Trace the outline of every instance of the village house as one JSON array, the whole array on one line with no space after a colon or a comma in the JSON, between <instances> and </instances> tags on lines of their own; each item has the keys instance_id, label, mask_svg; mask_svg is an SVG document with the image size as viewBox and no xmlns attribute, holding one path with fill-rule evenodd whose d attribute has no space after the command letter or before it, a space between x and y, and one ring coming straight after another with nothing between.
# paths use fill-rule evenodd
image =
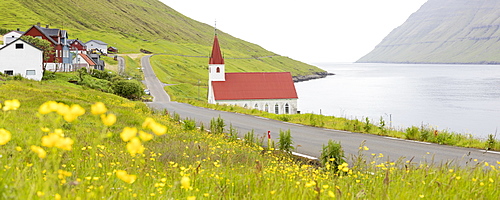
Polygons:
<instances>
[{"instance_id":1,"label":"village house","mask_svg":"<svg viewBox=\"0 0 500 200\"><path fill-rule=\"evenodd\" d=\"M35 80L40 81L43 76L43 50L19 38L11 42L0 48L0 70L3 74L12 75L16 75L18 74L26 78Z\"/></svg>"},{"instance_id":2,"label":"village house","mask_svg":"<svg viewBox=\"0 0 500 200\"><path fill-rule=\"evenodd\" d=\"M0 47L4 46L16 40L22 36L25 33L21 31L20 32L18 28L16 31L11 31L7 33L3 36L3 45L0 45Z\"/></svg>"},{"instance_id":3,"label":"village house","mask_svg":"<svg viewBox=\"0 0 500 200\"><path fill-rule=\"evenodd\" d=\"M46 28L40 27L39 23L38 25L33 26L26 31L23 35L31 36L49 41L54 48L55 54L51 55L49 59L45 62L46 66L46 70L53 71L73 71L71 64L71 59L69 46L67 42L68 36L67 31L58 29L51 29L47 24Z\"/></svg>"},{"instance_id":4,"label":"village house","mask_svg":"<svg viewBox=\"0 0 500 200\"><path fill-rule=\"evenodd\" d=\"M85 44L89 53L96 53L107 54L108 47L107 46L108 44L104 42L97 40L91 40L85 43ZM96 52L92 51L94 50L98 52Z\"/></svg>"},{"instance_id":5,"label":"village house","mask_svg":"<svg viewBox=\"0 0 500 200\"><path fill-rule=\"evenodd\" d=\"M84 43L78 39L69 39L68 41L69 47L71 52L75 54L81 54L81 53L85 54L87 53L87 49L85 43Z\"/></svg>"},{"instance_id":6,"label":"village house","mask_svg":"<svg viewBox=\"0 0 500 200\"><path fill-rule=\"evenodd\" d=\"M262 72L240 73L225 73L225 66L217 36L215 34L211 56L209 60L209 76L208 103L215 104L222 104L235 105L251 109L256 109L277 114L293 114L297 113L297 101L298 97L295 88L293 80L290 72Z\"/></svg>"}]
</instances>

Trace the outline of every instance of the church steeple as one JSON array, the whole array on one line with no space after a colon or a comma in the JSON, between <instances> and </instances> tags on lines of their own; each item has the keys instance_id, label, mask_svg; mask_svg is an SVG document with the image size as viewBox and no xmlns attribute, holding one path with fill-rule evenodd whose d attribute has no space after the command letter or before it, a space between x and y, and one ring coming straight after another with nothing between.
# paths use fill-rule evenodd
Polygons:
<instances>
[{"instance_id":1,"label":"church steeple","mask_svg":"<svg viewBox=\"0 0 500 200\"><path fill-rule=\"evenodd\" d=\"M224 64L224 59L223 59L218 40L217 34L215 34L214 39L214 41L211 54L209 61L209 64Z\"/></svg>"},{"instance_id":2,"label":"church steeple","mask_svg":"<svg viewBox=\"0 0 500 200\"><path fill-rule=\"evenodd\" d=\"M211 55L209 59L209 81L225 81L225 68L224 61L220 48L218 39L217 34L215 34L214 39Z\"/></svg>"}]
</instances>

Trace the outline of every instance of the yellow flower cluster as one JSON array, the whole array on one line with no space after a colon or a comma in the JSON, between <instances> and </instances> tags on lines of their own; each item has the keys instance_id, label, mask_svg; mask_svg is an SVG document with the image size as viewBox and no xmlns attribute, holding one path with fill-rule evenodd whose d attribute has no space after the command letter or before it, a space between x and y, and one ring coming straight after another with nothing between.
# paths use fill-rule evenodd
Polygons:
<instances>
[{"instance_id":1,"label":"yellow flower cluster","mask_svg":"<svg viewBox=\"0 0 500 200\"><path fill-rule=\"evenodd\" d=\"M11 100L6 100L4 103L3 109L1 103L0 105L0 109L1 107L3 111L13 110L17 110L20 106L20 104L19 100L15 99Z\"/></svg>"},{"instance_id":2,"label":"yellow flower cluster","mask_svg":"<svg viewBox=\"0 0 500 200\"><path fill-rule=\"evenodd\" d=\"M192 187L190 185L190 178L186 176L183 176L181 179L180 184L181 182L181 188L187 190L192 190Z\"/></svg>"},{"instance_id":3,"label":"yellow flower cluster","mask_svg":"<svg viewBox=\"0 0 500 200\"><path fill-rule=\"evenodd\" d=\"M136 177L137 179L136 175L131 175L126 172L127 171L121 170L117 170L116 172L116 176L123 181L127 183L132 184L134 181L135 183Z\"/></svg>"},{"instance_id":4,"label":"yellow flower cluster","mask_svg":"<svg viewBox=\"0 0 500 200\"><path fill-rule=\"evenodd\" d=\"M94 115L100 115L102 121L104 125L109 126L111 126L116 123L117 118L115 117L117 116L111 113L106 115L107 109L104 103L100 102L96 102L95 104L91 105L91 113Z\"/></svg>"},{"instance_id":5,"label":"yellow flower cluster","mask_svg":"<svg viewBox=\"0 0 500 200\"><path fill-rule=\"evenodd\" d=\"M43 158L42 159L46 157L47 154L45 150L42 148L38 146L32 145L31 148L31 150L37 154L39 158Z\"/></svg>"},{"instance_id":6,"label":"yellow flower cluster","mask_svg":"<svg viewBox=\"0 0 500 200\"><path fill-rule=\"evenodd\" d=\"M134 127L125 127L120 134L121 139L125 142L128 142L126 146L127 150L133 157L137 154L142 154L145 149L141 142L141 140L145 142L151 140L154 136L150 134L143 131L138 131L138 129ZM154 134L159 136L165 134L167 130L166 126L160 124L156 122L151 118L146 118L141 127L151 129ZM137 133L139 135L137 138Z\"/></svg>"},{"instance_id":7,"label":"yellow flower cluster","mask_svg":"<svg viewBox=\"0 0 500 200\"><path fill-rule=\"evenodd\" d=\"M0 128L0 145L4 145L10 141L11 139L11 133L8 131L2 128Z\"/></svg>"},{"instance_id":8,"label":"yellow flower cluster","mask_svg":"<svg viewBox=\"0 0 500 200\"><path fill-rule=\"evenodd\" d=\"M64 150L68 150L68 151L72 150L72 146L74 142L71 138L64 137L64 136L61 129L56 129L54 133L49 133L49 135L43 136L42 139L42 146L49 147L56 147Z\"/></svg>"},{"instance_id":9,"label":"yellow flower cluster","mask_svg":"<svg viewBox=\"0 0 500 200\"><path fill-rule=\"evenodd\" d=\"M152 130L154 134L160 136L165 134L167 130L167 127L158 123L155 122L154 119L147 117L149 118L146 118L142 125L143 128L148 128Z\"/></svg>"},{"instance_id":10,"label":"yellow flower cluster","mask_svg":"<svg viewBox=\"0 0 500 200\"><path fill-rule=\"evenodd\" d=\"M54 101L49 101L42 104L39 108L39 113L42 114L47 114L53 112L55 112L60 115L63 116L64 120L68 122L73 122L78 117L84 114L85 114L85 110L81 106L76 104L69 106L63 103L58 103Z\"/></svg>"}]
</instances>

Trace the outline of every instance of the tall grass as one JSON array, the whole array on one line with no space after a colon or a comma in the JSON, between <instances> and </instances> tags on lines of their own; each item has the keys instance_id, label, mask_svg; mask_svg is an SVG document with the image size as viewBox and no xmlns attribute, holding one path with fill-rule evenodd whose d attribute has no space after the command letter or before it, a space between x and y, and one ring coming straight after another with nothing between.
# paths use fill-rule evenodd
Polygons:
<instances>
[{"instance_id":1,"label":"tall grass","mask_svg":"<svg viewBox=\"0 0 500 200\"><path fill-rule=\"evenodd\" d=\"M270 113L254 109L250 110L245 108L229 105L216 105L194 100L187 100L186 102L196 106L206 107L208 108L226 111L235 112L259 116L294 123L326 128L362 133L381 135L400 138L423 141L440 144L465 147L494 150L500 150L500 142L493 137L488 139L482 139L473 137L471 134L463 134L452 132L445 130L439 130L433 127L422 125L419 127L413 126L406 129L399 129L387 127L383 118L380 118L378 125L373 124L369 119L365 118L364 122L357 119L349 119L338 117L313 114L309 113L301 114L295 114L283 116Z\"/></svg>"},{"instance_id":2,"label":"tall grass","mask_svg":"<svg viewBox=\"0 0 500 200\"><path fill-rule=\"evenodd\" d=\"M0 100L2 107L8 107L6 100L19 99L20 107L16 110L0 111L0 127L11 133L11 139L0 146L0 195L2 199L193 199L323 199L331 198L398 199L436 198L441 199L494 199L500 195L497 189L500 184L498 168L500 163L476 163L468 167L460 168L444 165L430 165L408 161L387 162L381 153L375 153L350 166L343 165L340 173L331 168L308 165L278 151L269 151L254 143L231 139L225 134L215 134L200 130L188 130L192 126L183 126L179 121L162 112L152 112L143 103L130 101L113 95L99 92L57 80L43 82L27 81L5 81L0 88ZM80 105L86 112L69 123L60 114L67 115L67 111L43 114L39 110L40 106L49 99L69 105ZM57 132L59 137L72 139L71 149L51 147L41 138ZM103 102L107 109L102 115L116 115L117 121L111 125L99 115L94 115L91 106L98 102ZM126 127L139 130L134 137L141 138L125 141L130 132ZM165 126L166 134L158 135L155 130L158 125ZM30 146L37 146L46 152L46 157L40 156L41 150ZM139 140L140 145L134 145L133 141ZM1 133L0 142L6 142Z\"/></svg>"}]
</instances>

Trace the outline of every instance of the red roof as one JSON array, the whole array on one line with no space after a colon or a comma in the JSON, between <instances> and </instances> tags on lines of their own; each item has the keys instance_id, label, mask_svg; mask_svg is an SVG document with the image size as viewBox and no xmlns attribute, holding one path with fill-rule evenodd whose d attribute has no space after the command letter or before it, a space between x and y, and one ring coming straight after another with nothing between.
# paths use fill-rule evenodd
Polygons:
<instances>
[{"instance_id":1,"label":"red roof","mask_svg":"<svg viewBox=\"0 0 500 200\"><path fill-rule=\"evenodd\" d=\"M214 40L212 51L212 54L209 60L209 64L224 64L224 60L222 56L218 40L217 35L215 35Z\"/></svg>"},{"instance_id":2,"label":"red roof","mask_svg":"<svg viewBox=\"0 0 500 200\"><path fill-rule=\"evenodd\" d=\"M96 65L93 60L89 58L86 54L80 54L82 53L78 54L91 66L92 66Z\"/></svg>"},{"instance_id":3,"label":"red roof","mask_svg":"<svg viewBox=\"0 0 500 200\"><path fill-rule=\"evenodd\" d=\"M226 73L225 76L226 81L212 81L212 85L214 93L215 100L231 100L254 99L289 99L298 98L292 77L290 72L256 72L252 73Z\"/></svg>"}]
</instances>

